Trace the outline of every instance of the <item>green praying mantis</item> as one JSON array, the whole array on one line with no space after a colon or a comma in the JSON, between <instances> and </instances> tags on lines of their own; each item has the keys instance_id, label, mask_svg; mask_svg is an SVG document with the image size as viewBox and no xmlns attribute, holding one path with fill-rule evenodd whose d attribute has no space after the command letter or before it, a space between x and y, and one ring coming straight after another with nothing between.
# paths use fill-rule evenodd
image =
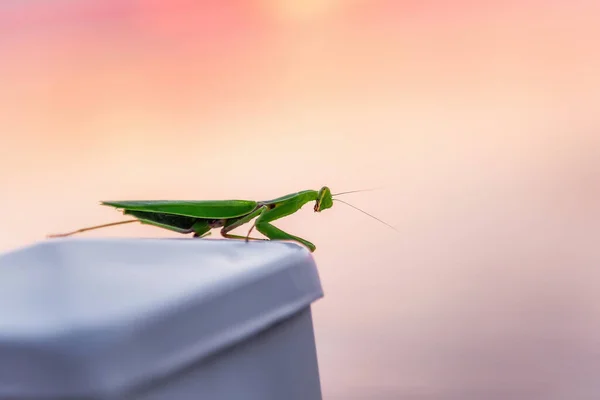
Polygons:
<instances>
[{"instance_id":1,"label":"green praying mantis","mask_svg":"<svg viewBox=\"0 0 600 400\"><path fill-rule=\"evenodd\" d=\"M332 194L330 188L325 186L318 190L306 190L290 194L266 201L240 200L202 200L198 201L180 200L124 201L102 201L101 205L111 206L123 210L123 215L131 215L134 219L89 227L80 229L67 233L48 235L48 237L63 237L95 229L135 222L155 226L183 234L193 233L193 237L200 238L210 235L212 229L221 228L220 233L225 238L251 240L285 240L298 242L305 246L312 252L316 251L316 246L308 240L290 234L274 226L271 222L295 213L301 209L306 203L314 201L314 212L320 212L333 206L334 201L339 201L363 213L396 230L397 229L374 216L350 204L333 197L339 195L363 191L358 190ZM230 231L254 220L255 220L246 236L234 235ZM249 237L254 228L269 239Z\"/></svg>"}]
</instances>

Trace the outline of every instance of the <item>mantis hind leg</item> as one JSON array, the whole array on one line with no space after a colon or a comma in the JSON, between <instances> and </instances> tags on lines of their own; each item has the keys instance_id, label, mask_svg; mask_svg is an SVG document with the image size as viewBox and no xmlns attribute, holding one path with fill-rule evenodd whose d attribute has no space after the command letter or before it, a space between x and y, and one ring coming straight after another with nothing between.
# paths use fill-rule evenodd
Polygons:
<instances>
[{"instance_id":1,"label":"mantis hind leg","mask_svg":"<svg viewBox=\"0 0 600 400\"><path fill-rule=\"evenodd\" d=\"M261 212L254 225L256 229L267 237L272 240L289 240L298 242L309 248L311 252L315 251L316 247L314 244L302 238L290 234L272 225L271 222L296 212L299 208L297 203L295 202L281 204L269 209L270 208L265 207L261 209Z\"/></svg>"}]
</instances>

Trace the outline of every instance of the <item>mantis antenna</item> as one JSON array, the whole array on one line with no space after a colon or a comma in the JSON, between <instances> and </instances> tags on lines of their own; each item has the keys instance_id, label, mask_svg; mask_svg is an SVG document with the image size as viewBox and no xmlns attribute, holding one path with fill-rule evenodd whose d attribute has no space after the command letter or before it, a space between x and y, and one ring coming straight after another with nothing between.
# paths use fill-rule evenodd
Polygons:
<instances>
[{"instance_id":1,"label":"mantis antenna","mask_svg":"<svg viewBox=\"0 0 600 400\"><path fill-rule=\"evenodd\" d=\"M339 199L334 199L332 200L338 201L347 205L363 213L368 216L389 227L393 229L398 232L400 232L395 227L378 218L359 208L349 203ZM334 194L332 194L332 197L340 195L355 193L361 192L370 191L381 189L381 187L376 187L378 188L363 189L347 191Z\"/></svg>"},{"instance_id":2,"label":"mantis antenna","mask_svg":"<svg viewBox=\"0 0 600 400\"><path fill-rule=\"evenodd\" d=\"M374 219L398 232L399 232L398 229L382 220L357 207L349 203L342 200L336 199L334 199L334 201L338 201L347 205L357 210Z\"/></svg>"},{"instance_id":3,"label":"mantis antenna","mask_svg":"<svg viewBox=\"0 0 600 400\"><path fill-rule=\"evenodd\" d=\"M381 189L380 187L378 188L363 189L347 191L334 194L332 194L332 197L335 196L347 194L354 193L369 191L371 191Z\"/></svg>"}]
</instances>

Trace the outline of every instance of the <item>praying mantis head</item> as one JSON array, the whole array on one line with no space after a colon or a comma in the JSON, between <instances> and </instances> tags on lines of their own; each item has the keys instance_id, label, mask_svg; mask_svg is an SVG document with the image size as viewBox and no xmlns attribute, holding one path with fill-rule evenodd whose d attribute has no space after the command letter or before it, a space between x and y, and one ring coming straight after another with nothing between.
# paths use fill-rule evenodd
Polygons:
<instances>
[{"instance_id":1,"label":"praying mantis head","mask_svg":"<svg viewBox=\"0 0 600 400\"><path fill-rule=\"evenodd\" d=\"M326 185L319 190L317 198L315 203L314 210L315 212L319 212L325 209L331 208L333 205L333 198L330 190Z\"/></svg>"}]
</instances>

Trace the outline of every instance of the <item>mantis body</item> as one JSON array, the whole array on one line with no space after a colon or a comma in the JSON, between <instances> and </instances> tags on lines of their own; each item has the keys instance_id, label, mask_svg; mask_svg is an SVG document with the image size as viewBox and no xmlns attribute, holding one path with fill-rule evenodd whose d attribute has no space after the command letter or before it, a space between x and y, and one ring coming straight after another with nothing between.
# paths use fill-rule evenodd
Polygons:
<instances>
[{"instance_id":1,"label":"mantis body","mask_svg":"<svg viewBox=\"0 0 600 400\"><path fill-rule=\"evenodd\" d=\"M211 229L221 228L220 233L224 238L251 240L266 240L250 237L250 234L254 228L271 240L289 240L301 243L314 253L316 245L306 240L288 233L272 225L273 221L295 213L307 203L314 201L314 212L320 212L333 206L334 196L328 187L324 186L319 190L306 190L276 198L268 201L236 200L206 200L202 201L170 200L142 201L104 201L100 204L114 207L123 210L123 214L132 216L136 219L85 228L62 234L49 235L49 237L62 237L94 229L139 221L144 224L148 224L183 234L193 233L193 237L199 238L209 235ZM246 236L232 235L230 231L251 221L256 219ZM382 223L389 225L378 219Z\"/></svg>"}]
</instances>

